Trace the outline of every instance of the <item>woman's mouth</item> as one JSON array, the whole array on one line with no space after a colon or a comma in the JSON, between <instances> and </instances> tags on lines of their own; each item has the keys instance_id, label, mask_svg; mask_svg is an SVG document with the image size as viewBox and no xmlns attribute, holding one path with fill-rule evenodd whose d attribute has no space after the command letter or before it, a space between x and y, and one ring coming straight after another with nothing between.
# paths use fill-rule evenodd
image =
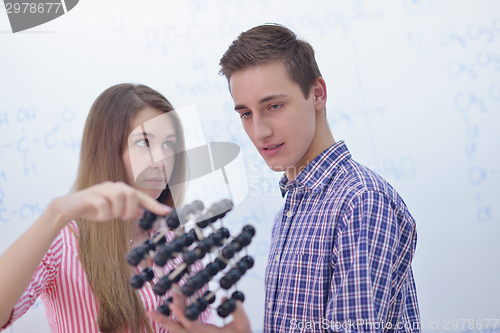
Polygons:
<instances>
[{"instance_id":1,"label":"woman's mouth","mask_svg":"<svg viewBox=\"0 0 500 333\"><path fill-rule=\"evenodd\" d=\"M153 183L165 183L165 179L163 178L153 178L151 179L147 179L146 181Z\"/></svg>"}]
</instances>

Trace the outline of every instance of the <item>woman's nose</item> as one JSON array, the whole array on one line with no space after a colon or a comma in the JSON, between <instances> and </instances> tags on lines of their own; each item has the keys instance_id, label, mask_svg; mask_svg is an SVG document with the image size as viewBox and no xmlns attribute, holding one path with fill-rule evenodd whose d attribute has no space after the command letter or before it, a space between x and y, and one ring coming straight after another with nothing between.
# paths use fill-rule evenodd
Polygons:
<instances>
[{"instance_id":1,"label":"woman's nose","mask_svg":"<svg viewBox=\"0 0 500 333\"><path fill-rule=\"evenodd\" d=\"M155 161L154 160L150 167L153 169L158 169L162 168L163 158Z\"/></svg>"},{"instance_id":2,"label":"woman's nose","mask_svg":"<svg viewBox=\"0 0 500 333\"><path fill-rule=\"evenodd\" d=\"M157 147L156 145L151 145L149 149L150 149L150 156L152 160L152 164L159 163L164 158L163 153L161 147Z\"/></svg>"}]
</instances>

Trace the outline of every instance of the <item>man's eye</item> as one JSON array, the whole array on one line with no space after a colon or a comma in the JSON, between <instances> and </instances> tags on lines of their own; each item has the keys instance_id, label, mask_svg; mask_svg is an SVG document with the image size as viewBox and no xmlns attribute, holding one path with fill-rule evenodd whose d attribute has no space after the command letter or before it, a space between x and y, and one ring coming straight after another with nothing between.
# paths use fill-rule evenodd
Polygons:
<instances>
[{"instance_id":1,"label":"man's eye","mask_svg":"<svg viewBox=\"0 0 500 333\"><path fill-rule=\"evenodd\" d=\"M272 105L271 104L270 109L274 110L278 110L281 106L281 104L274 104L276 105Z\"/></svg>"},{"instance_id":2,"label":"man's eye","mask_svg":"<svg viewBox=\"0 0 500 333\"><path fill-rule=\"evenodd\" d=\"M243 112L240 116L240 118L246 119L250 117L251 116L251 112L245 112L244 114Z\"/></svg>"}]
</instances>

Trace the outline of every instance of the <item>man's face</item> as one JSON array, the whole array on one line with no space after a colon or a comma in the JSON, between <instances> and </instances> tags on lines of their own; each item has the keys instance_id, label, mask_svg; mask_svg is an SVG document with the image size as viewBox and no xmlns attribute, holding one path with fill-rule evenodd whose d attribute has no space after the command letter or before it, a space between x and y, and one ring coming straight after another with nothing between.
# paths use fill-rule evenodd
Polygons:
<instances>
[{"instance_id":1,"label":"man's face","mask_svg":"<svg viewBox=\"0 0 500 333\"><path fill-rule=\"evenodd\" d=\"M311 148L316 131L315 114L315 98L311 95L306 100L299 85L290 79L283 62L274 62L269 64L252 67L232 74L229 83L236 110L240 116L244 129L254 145L271 169L275 171L286 171L290 168L295 168L294 174L298 174L300 168L310 163L315 156L311 156Z\"/></svg>"}]
</instances>

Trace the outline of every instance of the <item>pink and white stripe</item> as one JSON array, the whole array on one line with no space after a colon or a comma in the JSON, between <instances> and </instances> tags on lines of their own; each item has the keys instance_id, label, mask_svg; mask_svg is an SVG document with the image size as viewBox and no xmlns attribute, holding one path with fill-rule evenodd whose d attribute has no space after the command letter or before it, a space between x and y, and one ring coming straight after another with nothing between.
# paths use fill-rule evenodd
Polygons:
<instances>
[{"instance_id":1,"label":"pink and white stripe","mask_svg":"<svg viewBox=\"0 0 500 333\"><path fill-rule=\"evenodd\" d=\"M70 228L76 231L78 227L74 221L64 228L52 244L35 273L29 286L15 306L10 322L4 329L21 317L36 301L39 296L41 296L46 309L48 323L53 333L75 333L80 332L90 333L99 332L97 323L98 313L98 304L92 292L85 273L78 257L78 250L77 237ZM147 283L138 291L146 311L154 310L168 298L172 296L170 291L164 296L157 296L153 291L151 284ZM175 263L170 262L162 269L167 273L183 260L177 257ZM209 322L211 316L209 308L199 316L202 322ZM163 327L151 321L154 332L168 332ZM198 263L194 270L202 269L202 264ZM171 239L174 234L170 233L167 238ZM137 274L141 269L141 267L136 268ZM157 282L156 276L153 282Z\"/></svg>"}]
</instances>

